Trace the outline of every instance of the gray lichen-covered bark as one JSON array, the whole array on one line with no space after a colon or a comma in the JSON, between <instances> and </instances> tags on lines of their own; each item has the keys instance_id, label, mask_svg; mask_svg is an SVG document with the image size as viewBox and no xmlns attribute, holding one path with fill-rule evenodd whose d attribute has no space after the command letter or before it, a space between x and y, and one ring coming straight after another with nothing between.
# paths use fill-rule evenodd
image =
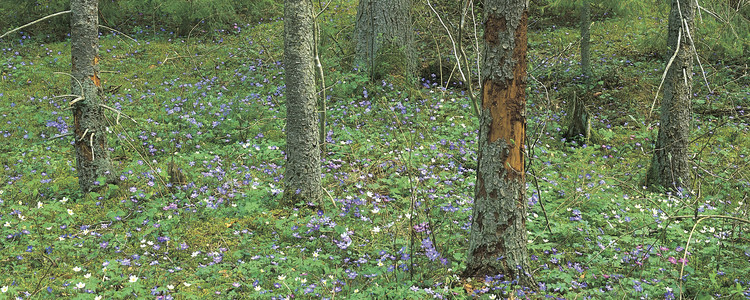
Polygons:
<instances>
[{"instance_id":1,"label":"gray lichen-covered bark","mask_svg":"<svg viewBox=\"0 0 750 300\"><path fill-rule=\"evenodd\" d=\"M286 126L286 154L287 158L284 176L285 189L283 199L283 205L290 206L301 203L310 203L318 205L322 196L320 157L320 152L318 136L318 119L316 109L316 96L313 57L313 19L311 2L303 0L285 0L284 34L284 60L286 91L286 107L287 111Z\"/></svg>"},{"instance_id":2,"label":"gray lichen-covered bark","mask_svg":"<svg viewBox=\"0 0 750 300\"><path fill-rule=\"evenodd\" d=\"M407 64L403 66L407 74L414 74L416 69L416 54L414 46L414 37L410 12L411 0L360 0L357 10L356 29L356 48L355 63L365 70L371 71L376 68L378 63L386 57L391 57L401 55L398 59ZM384 46L390 46L389 49L380 49ZM399 53L383 53L383 51L395 52Z\"/></svg>"},{"instance_id":3,"label":"gray lichen-covered bark","mask_svg":"<svg viewBox=\"0 0 750 300\"><path fill-rule=\"evenodd\" d=\"M527 47L527 27L528 9L526 0L505 1L501 0L489 0L484 2L485 48L482 76L482 100L479 139L477 179L467 264L464 276L470 277L503 274L505 279L529 287L535 286L528 266L526 219L524 147L526 135L525 96L527 65L526 57Z\"/></svg>"},{"instance_id":4,"label":"gray lichen-covered bark","mask_svg":"<svg viewBox=\"0 0 750 300\"><path fill-rule=\"evenodd\" d=\"M73 105L75 144L80 189L85 192L93 191L106 184L106 182L96 183L97 179L103 175L108 183L114 179L107 142L105 121L100 97L101 84L99 75L98 0L72 0L71 5L71 41L72 69L71 73L74 78L72 82L72 94L84 97Z\"/></svg>"},{"instance_id":5,"label":"gray lichen-covered bark","mask_svg":"<svg viewBox=\"0 0 750 300\"><path fill-rule=\"evenodd\" d=\"M670 54L678 52L667 72L664 83L659 132L650 169L647 178L647 185L652 186L661 186L671 191L683 190L687 192L691 187L691 174L688 149L691 113L691 99L693 59L693 52L691 48L690 31L694 23L696 1L688 0L672 0L668 29L668 46Z\"/></svg>"}]
</instances>

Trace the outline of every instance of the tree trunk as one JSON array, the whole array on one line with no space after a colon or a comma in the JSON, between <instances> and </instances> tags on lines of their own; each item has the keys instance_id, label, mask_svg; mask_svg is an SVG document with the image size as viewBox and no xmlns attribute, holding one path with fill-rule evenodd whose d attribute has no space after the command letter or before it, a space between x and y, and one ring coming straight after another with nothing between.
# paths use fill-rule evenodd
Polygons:
<instances>
[{"instance_id":1,"label":"tree trunk","mask_svg":"<svg viewBox=\"0 0 750 300\"><path fill-rule=\"evenodd\" d=\"M581 47L580 49L581 53L581 62L582 74L584 82L585 82L587 91L590 87L592 71L591 72L590 57L590 0L582 0L580 23Z\"/></svg>"},{"instance_id":2,"label":"tree trunk","mask_svg":"<svg viewBox=\"0 0 750 300\"><path fill-rule=\"evenodd\" d=\"M73 105L75 144L80 189L84 192L94 191L107 182L96 182L103 175L108 183L114 179L107 142L105 120L100 98L101 84L99 75L98 54L99 47L98 26L98 0L72 0L71 5L71 38L72 72L72 94L83 97Z\"/></svg>"},{"instance_id":3,"label":"tree trunk","mask_svg":"<svg viewBox=\"0 0 750 300\"><path fill-rule=\"evenodd\" d=\"M668 70L664 81L660 123L654 154L647 178L647 185L652 186L661 186L671 191L678 191L691 188L691 174L688 151L691 111L691 100L693 57L693 52L691 47L690 32L694 23L695 9L695 1L689 0L672 0L668 31L668 47L671 54L678 53Z\"/></svg>"},{"instance_id":4,"label":"tree trunk","mask_svg":"<svg viewBox=\"0 0 750 300\"><path fill-rule=\"evenodd\" d=\"M590 96L591 82L590 47L590 0L581 0L580 32L581 38L581 45L580 49L581 61L581 71L584 87L584 93L579 97L574 97L570 103L567 112L567 129L564 136L567 140L577 140L580 146L590 139L590 116L586 107L586 103Z\"/></svg>"},{"instance_id":5,"label":"tree trunk","mask_svg":"<svg viewBox=\"0 0 750 300\"><path fill-rule=\"evenodd\" d=\"M581 97L574 96L568 106L566 119L568 124L566 131L564 135L567 141L577 141L579 146L584 144L590 140L591 134L591 128L590 115L586 106L585 105L586 101L584 97L588 97L589 93L587 92Z\"/></svg>"},{"instance_id":6,"label":"tree trunk","mask_svg":"<svg viewBox=\"0 0 750 300\"><path fill-rule=\"evenodd\" d=\"M411 0L360 0L357 10L356 29L356 51L355 62L362 69L368 71L372 79L379 79L387 75L398 75L407 76L415 74L416 66L416 55L414 47L414 37L410 12Z\"/></svg>"},{"instance_id":7,"label":"tree trunk","mask_svg":"<svg viewBox=\"0 0 750 300\"><path fill-rule=\"evenodd\" d=\"M527 27L528 9L526 0L503 1L499 0L488 0L484 2L485 16L485 49L482 76L482 109L480 121L477 179L469 248L464 276L473 277L504 275L504 280L515 281L524 286L533 287L534 282L529 272L527 250L524 149L526 135L525 96L527 65L526 57L527 47Z\"/></svg>"},{"instance_id":8,"label":"tree trunk","mask_svg":"<svg viewBox=\"0 0 750 300\"><path fill-rule=\"evenodd\" d=\"M286 206L292 206L296 204L311 204L318 205L322 196L320 157L320 152L318 136L318 119L316 109L316 96L313 57L313 19L311 2L302 0L285 0L284 33L284 59L287 108L286 127L286 154L287 158L284 175L285 189L282 204Z\"/></svg>"}]
</instances>

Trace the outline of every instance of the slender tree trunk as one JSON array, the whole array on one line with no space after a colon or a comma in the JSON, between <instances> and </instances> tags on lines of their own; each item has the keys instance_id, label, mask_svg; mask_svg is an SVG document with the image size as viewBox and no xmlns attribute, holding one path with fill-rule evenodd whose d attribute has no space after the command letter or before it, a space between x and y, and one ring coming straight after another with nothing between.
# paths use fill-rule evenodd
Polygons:
<instances>
[{"instance_id":1,"label":"slender tree trunk","mask_svg":"<svg viewBox=\"0 0 750 300\"><path fill-rule=\"evenodd\" d=\"M515 281L526 287L535 286L529 271L527 250L524 147L526 138L525 97L527 66L526 58L528 5L526 0L505 1L501 0L486 0L484 4L485 44L484 63L482 73L482 109L480 119L477 179L467 266L463 276L471 277L504 274L504 280Z\"/></svg>"},{"instance_id":2,"label":"slender tree trunk","mask_svg":"<svg viewBox=\"0 0 750 300\"><path fill-rule=\"evenodd\" d=\"M591 76L592 74L590 62L590 27L591 23L590 18L590 0L582 0L581 7L580 27L581 41L581 61L582 75L588 90L591 82Z\"/></svg>"},{"instance_id":3,"label":"slender tree trunk","mask_svg":"<svg viewBox=\"0 0 750 300\"><path fill-rule=\"evenodd\" d=\"M386 74L374 74L381 62L389 57L391 61L399 60L406 65L386 66L390 69L404 68L404 75L414 74L416 69L416 55L414 47L414 37L410 12L411 0L360 0L357 10L356 39L356 52L355 63L375 77Z\"/></svg>"},{"instance_id":4,"label":"slender tree trunk","mask_svg":"<svg viewBox=\"0 0 750 300\"><path fill-rule=\"evenodd\" d=\"M72 77L72 94L83 96L82 100L77 101L73 106L75 145L80 188L85 192L93 191L107 183L105 182L96 182L102 175L108 182L114 179L107 142L105 121L100 98L101 84L99 76L99 69L98 4L98 0L72 0L71 5L71 29Z\"/></svg>"},{"instance_id":5,"label":"slender tree trunk","mask_svg":"<svg viewBox=\"0 0 750 300\"><path fill-rule=\"evenodd\" d=\"M696 1L688 0L672 0L668 31L668 47L671 54L678 53L667 72L664 83L659 132L652 161L651 167L647 176L647 184L651 186L661 186L671 191L677 191L691 188L691 174L688 151L691 111L693 52L691 48L690 32L694 23Z\"/></svg>"},{"instance_id":6,"label":"slender tree trunk","mask_svg":"<svg viewBox=\"0 0 750 300\"><path fill-rule=\"evenodd\" d=\"M586 106L587 99L590 99L591 79L592 72L590 62L590 0L581 0L581 5L580 10L581 14L580 18L581 52L581 73L584 85L584 91L581 95L570 100L570 104L567 110L568 125L564 137L569 140L578 140L582 144L590 139L590 116Z\"/></svg>"},{"instance_id":7,"label":"slender tree trunk","mask_svg":"<svg viewBox=\"0 0 750 300\"><path fill-rule=\"evenodd\" d=\"M284 32L284 56L287 108L286 129L286 154L287 158L284 176L285 184L285 190L282 202L286 206L310 203L319 206L322 196L318 119L316 108L316 95L313 59L313 22L312 5L310 1L302 0L285 0Z\"/></svg>"}]
</instances>

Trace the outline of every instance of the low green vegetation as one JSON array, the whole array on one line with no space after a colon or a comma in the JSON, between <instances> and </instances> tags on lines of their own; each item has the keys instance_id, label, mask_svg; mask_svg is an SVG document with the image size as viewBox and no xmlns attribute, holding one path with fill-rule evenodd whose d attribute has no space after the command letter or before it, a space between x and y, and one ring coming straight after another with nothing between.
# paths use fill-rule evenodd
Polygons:
<instances>
[{"instance_id":1,"label":"low green vegetation","mask_svg":"<svg viewBox=\"0 0 750 300\"><path fill-rule=\"evenodd\" d=\"M323 162L325 200L316 208L285 209L277 205L283 187L285 98L282 64L281 20L268 20L189 37L158 30L135 31L136 43L119 34L103 34L100 53L106 104L123 114L108 113L112 155L121 182L86 195L78 192L68 99L54 96L69 94L69 77L70 63L69 44L20 35L3 42L0 90L0 273L1 298L46 299L118 299L155 296L162 299L245 298L449 299L544 298L678 298L681 291L689 298L749 298L750 244L748 237L750 138L746 110L750 105L750 79L747 75L747 50L705 52L717 35L696 34L706 77L696 75L692 148L696 181L695 194L657 194L641 188L658 128L658 103L653 102L665 64L663 46L665 19L598 15L592 30L592 59L597 97L591 108L596 141L582 146L561 139L565 102L582 91L577 52L578 27L546 26L530 32L528 108L528 224L532 271L539 284L534 291L514 285L513 278L489 277L481 281L462 279L475 183L477 122L466 90L442 88L438 74L420 80L420 89L384 78L374 82L353 70L344 21L353 19L353 4L332 7L322 15L322 53L329 89L327 148ZM185 176L185 183L168 176L168 165L173 162ZM737 44L748 45L738 30Z\"/></svg>"}]
</instances>

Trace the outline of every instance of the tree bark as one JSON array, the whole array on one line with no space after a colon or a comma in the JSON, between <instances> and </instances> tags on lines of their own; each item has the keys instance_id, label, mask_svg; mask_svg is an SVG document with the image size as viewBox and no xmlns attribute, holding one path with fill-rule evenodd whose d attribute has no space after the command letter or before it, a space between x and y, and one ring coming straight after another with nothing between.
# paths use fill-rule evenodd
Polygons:
<instances>
[{"instance_id":1,"label":"tree bark","mask_svg":"<svg viewBox=\"0 0 750 300\"><path fill-rule=\"evenodd\" d=\"M489 0L484 2L485 15L484 20L485 27L484 38L485 49L482 76L482 103L480 121L477 178L467 266L463 276L474 277L493 276L502 273L504 280L515 281L523 286L534 287L534 282L529 272L527 247L525 186L525 151L526 125L525 110L526 100L525 96L527 65L526 61L528 4L526 0L503 1L499 0Z\"/></svg>"},{"instance_id":2,"label":"tree bark","mask_svg":"<svg viewBox=\"0 0 750 300\"><path fill-rule=\"evenodd\" d=\"M415 74L416 68L416 53L414 47L414 37L410 12L411 0L360 0L357 10L356 37L356 49L355 62L360 68L369 72L372 77L383 76L385 72L390 72L394 69L403 68L405 75ZM395 61L401 60L406 65L396 65L386 66L389 70L378 70L384 60Z\"/></svg>"},{"instance_id":3,"label":"tree bark","mask_svg":"<svg viewBox=\"0 0 750 300\"><path fill-rule=\"evenodd\" d=\"M581 62L582 74L584 82L585 82L587 91L588 91L591 79L592 72L590 62L590 24L591 26L590 17L590 0L582 0L580 23L581 45L580 52L581 50Z\"/></svg>"},{"instance_id":4,"label":"tree bark","mask_svg":"<svg viewBox=\"0 0 750 300\"><path fill-rule=\"evenodd\" d=\"M581 146L590 139L590 116L586 107L586 103L590 96L591 82L590 47L590 0L581 0L580 14L580 26L581 44L580 48L581 62L581 74L584 87L584 91L580 97L574 97L571 101L567 111L567 129L564 136L567 140L577 140Z\"/></svg>"},{"instance_id":5,"label":"tree bark","mask_svg":"<svg viewBox=\"0 0 750 300\"><path fill-rule=\"evenodd\" d=\"M568 106L566 119L568 124L564 136L567 141L577 141L579 146L584 144L591 139L591 128L590 115L585 104L586 100L589 96L588 89L586 91L581 97L574 96Z\"/></svg>"},{"instance_id":6,"label":"tree bark","mask_svg":"<svg viewBox=\"0 0 750 300\"><path fill-rule=\"evenodd\" d=\"M691 174L688 149L691 113L691 100L693 57L690 37L695 15L695 1L689 0L672 0L668 31L668 46L670 54L677 53L675 58L668 70L664 82L661 110L660 125L652 162L647 177L647 185L652 186L661 186L670 191L681 191L686 192L691 186Z\"/></svg>"},{"instance_id":7,"label":"tree bark","mask_svg":"<svg viewBox=\"0 0 750 300\"><path fill-rule=\"evenodd\" d=\"M97 182L98 178L105 177L107 182L114 180L114 176L107 142L105 120L102 107L100 105L101 83L99 75L99 69L98 4L98 0L72 0L71 5L71 31L72 81L72 94L82 96L82 100L75 102L73 106L75 145L80 188L84 192L94 191L106 184L106 182Z\"/></svg>"},{"instance_id":8,"label":"tree bark","mask_svg":"<svg viewBox=\"0 0 750 300\"><path fill-rule=\"evenodd\" d=\"M319 206L322 195L318 119L316 108L316 96L313 57L313 18L311 1L303 0L285 0L284 32L284 59L287 108L286 129L286 166L284 175L285 189L282 204L286 206L310 203Z\"/></svg>"}]
</instances>

